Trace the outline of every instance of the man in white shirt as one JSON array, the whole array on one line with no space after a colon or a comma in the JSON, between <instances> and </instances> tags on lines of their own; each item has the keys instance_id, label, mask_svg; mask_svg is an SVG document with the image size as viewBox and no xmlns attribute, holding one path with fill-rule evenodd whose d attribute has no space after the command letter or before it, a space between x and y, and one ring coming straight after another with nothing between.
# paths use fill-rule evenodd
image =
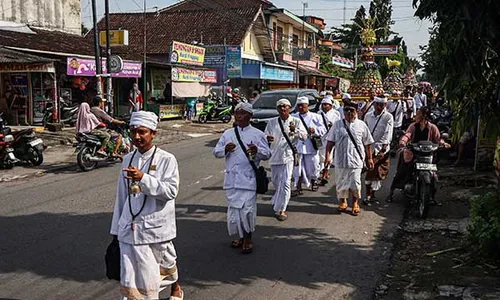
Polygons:
<instances>
[{"instance_id":1,"label":"man in white shirt","mask_svg":"<svg viewBox=\"0 0 500 300\"><path fill-rule=\"evenodd\" d=\"M345 92L342 96L342 103L337 110L339 112L341 120L342 119L344 119L343 103L347 101L351 101L352 98L350 94L346 93Z\"/></svg>"},{"instance_id":2,"label":"man in white shirt","mask_svg":"<svg viewBox=\"0 0 500 300\"><path fill-rule=\"evenodd\" d=\"M177 255L172 241L176 237L175 200L178 194L179 178L178 166L176 159L172 154L161 149L153 144L159 117L151 112L141 111L132 113L130 123L132 140L137 150L125 156L118 181L117 193L110 233L119 241L121 260L121 299L158 299L160 286L166 286L171 285L171 295L170 299L179 300L183 299L183 292L178 282L178 275L176 259Z\"/></svg>"},{"instance_id":3,"label":"man in white shirt","mask_svg":"<svg viewBox=\"0 0 500 300\"><path fill-rule=\"evenodd\" d=\"M275 192L272 198L271 203L275 212L275 217L280 221L284 221L288 218L286 211L291 195L291 182L294 166L299 164L299 160L297 150L297 142L300 140L304 141L308 136L307 132L303 126L302 122L297 118L290 116L291 102L286 99L280 99L276 105L279 116L268 121L265 131L267 139L271 146L271 158L270 162L272 175L271 180L275 189Z\"/></svg>"},{"instance_id":4,"label":"man in white shirt","mask_svg":"<svg viewBox=\"0 0 500 300\"><path fill-rule=\"evenodd\" d=\"M338 111L333 108L332 98L327 96L322 100L321 105L321 110L317 112L321 117L323 124L327 129L327 133L322 136L322 146L319 150L320 160L320 166L323 166L323 169L321 173L321 177L319 185L322 186L326 185L328 182L330 165L324 165L326 149L328 132L335 122L341 119Z\"/></svg>"},{"instance_id":5,"label":"man in white shirt","mask_svg":"<svg viewBox=\"0 0 500 300\"><path fill-rule=\"evenodd\" d=\"M407 109L406 106L406 101L403 101L401 97L401 92L393 93L394 99L387 104L387 111L393 116L394 122L394 129L397 130L401 129L403 122L404 115Z\"/></svg>"},{"instance_id":6,"label":"man in white shirt","mask_svg":"<svg viewBox=\"0 0 500 300\"><path fill-rule=\"evenodd\" d=\"M333 126L329 133L327 138L328 142L326 150L326 155L325 164L331 163L331 157L329 154L335 145L336 149L334 159L337 196L340 202L338 208L339 212L345 212L348 207L347 200L351 194L353 202L352 209L352 214L356 216L360 213L359 201L361 194L361 174L364 166L365 156L368 169L373 169L372 149L373 139L368 128L365 123L357 118L357 104L352 102L344 102L344 107L345 119L337 121Z\"/></svg>"},{"instance_id":7,"label":"man in white shirt","mask_svg":"<svg viewBox=\"0 0 500 300\"><path fill-rule=\"evenodd\" d=\"M292 116L301 120L309 136L305 141L299 141L297 146L300 164L294 168L294 175L296 191L297 194L301 194L303 183L307 187L311 187L311 191L317 191L318 187L317 181L320 174L319 149L322 147L319 144L322 136L327 132L327 128L323 124L321 117L317 114L309 111L309 101L307 97L299 97L297 100L297 112Z\"/></svg>"},{"instance_id":8,"label":"man in white shirt","mask_svg":"<svg viewBox=\"0 0 500 300\"><path fill-rule=\"evenodd\" d=\"M250 160L258 167L261 160L269 160L271 153L265 133L249 125L252 114L252 104L241 102L235 107L235 127L225 131L219 140L213 151L214 156L218 158L225 158L226 162L225 178L223 187L226 192L226 196L228 203L228 207L227 224L229 235L239 235L239 239L232 241L231 246L234 248L241 248L243 253L247 254L252 252L253 248L252 239L252 234L255 230L257 212L256 197L256 191L257 187L256 180L256 175ZM240 144L236 135L236 130L238 131L243 147Z\"/></svg>"},{"instance_id":9,"label":"man in white shirt","mask_svg":"<svg viewBox=\"0 0 500 300\"><path fill-rule=\"evenodd\" d=\"M392 115L386 111L386 107L388 101L386 97L375 97L374 102L374 111L365 115L365 122L367 125L373 138L374 142L372 146L375 168L367 172L365 177L366 191L366 196L363 202L366 204L370 204L371 199L375 197L375 192L381 188L382 182L387 177L390 165L389 153L391 140L393 135L394 120Z\"/></svg>"},{"instance_id":10,"label":"man in white shirt","mask_svg":"<svg viewBox=\"0 0 500 300\"><path fill-rule=\"evenodd\" d=\"M414 97L415 109L415 111L418 111L421 107L426 106L427 106L427 96L423 93L423 89L420 85L417 89L417 92Z\"/></svg>"}]
</instances>

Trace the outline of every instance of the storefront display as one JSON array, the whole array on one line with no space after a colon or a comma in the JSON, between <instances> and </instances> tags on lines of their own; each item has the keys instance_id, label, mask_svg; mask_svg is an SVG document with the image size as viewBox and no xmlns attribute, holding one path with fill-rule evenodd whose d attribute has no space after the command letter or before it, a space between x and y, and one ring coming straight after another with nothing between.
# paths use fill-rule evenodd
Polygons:
<instances>
[{"instance_id":1,"label":"storefront display","mask_svg":"<svg viewBox=\"0 0 500 300\"><path fill-rule=\"evenodd\" d=\"M32 93L33 103L33 122L38 123L42 122L45 110L47 103L54 100L56 95L55 74L53 73L32 73L31 76Z\"/></svg>"}]
</instances>

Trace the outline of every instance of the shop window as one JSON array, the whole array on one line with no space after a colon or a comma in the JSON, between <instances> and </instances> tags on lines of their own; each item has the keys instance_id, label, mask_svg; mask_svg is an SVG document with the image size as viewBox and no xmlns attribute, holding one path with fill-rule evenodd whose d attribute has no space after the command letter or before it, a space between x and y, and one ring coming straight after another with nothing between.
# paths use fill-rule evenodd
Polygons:
<instances>
[{"instance_id":1,"label":"shop window","mask_svg":"<svg viewBox=\"0 0 500 300\"><path fill-rule=\"evenodd\" d=\"M13 124L27 124L29 116L29 105L28 78L27 73L6 73L2 75L2 111L7 114L3 117Z\"/></svg>"},{"instance_id":2,"label":"shop window","mask_svg":"<svg viewBox=\"0 0 500 300\"><path fill-rule=\"evenodd\" d=\"M292 44L294 47L298 47L299 40L299 36L294 34L293 33L292 40Z\"/></svg>"},{"instance_id":3,"label":"shop window","mask_svg":"<svg viewBox=\"0 0 500 300\"><path fill-rule=\"evenodd\" d=\"M33 102L33 122L38 123L42 121L46 106L48 102L55 100L56 93L55 84L55 75L52 73L31 73L32 90Z\"/></svg>"}]
</instances>

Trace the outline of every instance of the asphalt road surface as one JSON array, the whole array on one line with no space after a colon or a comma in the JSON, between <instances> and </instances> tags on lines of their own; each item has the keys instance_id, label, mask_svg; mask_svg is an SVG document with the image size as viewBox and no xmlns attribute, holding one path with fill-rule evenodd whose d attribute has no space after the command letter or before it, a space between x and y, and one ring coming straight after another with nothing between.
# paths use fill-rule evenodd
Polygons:
<instances>
[{"instance_id":1,"label":"asphalt road surface","mask_svg":"<svg viewBox=\"0 0 500 300\"><path fill-rule=\"evenodd\" d=\"M185 291L185 300L259 299L372 299L378 280L387 269L392 245L391 238L402 218L403 205L399 203L388 205L383 201L371 207L362 207L362 212L357 218L347 214L337 214L334 188L331 184L315 193L309 192L298 198L293 198L288 209L289 218L285 223L274 219L270 202L271 194L258 197L258 227L254 235L254 254L244 255L230 247L226 226L226 201L222 190L224 161L213 158L212 149L219 136L212 136L170 144L167 150L175 154L179 162L181 178L181 189L176 203L177 211L178 237L174 242L179 256L180 281ZM109 230L119 165L108 165L88 173L79 172L75 168L24 181L0 184L0 299L119 299L119 283L105 278L104 253L110 241ZM162 292L161 296L166 299L170 293ZM379 198L385 197L386 192L379 192Z\"/></svg>"}]
</instances>

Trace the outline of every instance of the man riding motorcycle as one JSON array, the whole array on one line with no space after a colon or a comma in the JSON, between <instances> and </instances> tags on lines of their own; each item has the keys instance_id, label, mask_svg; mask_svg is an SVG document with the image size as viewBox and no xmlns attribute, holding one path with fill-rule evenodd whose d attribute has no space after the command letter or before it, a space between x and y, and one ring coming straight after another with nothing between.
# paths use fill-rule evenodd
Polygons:
<instances>
[{"instance_id":1,"label":"man riding motorcycle","mask_svg":"<svg viewBox=\"0 0 500 300\"><path fill-rule=\"evenodd\" d=\"M112 124L117 125L124 125L125 122L113 118L107 114L104 110L105 101L99 96L97 94L93 99L92 107L90 110L97 118L101 122L108 126ZM119 156L118 153L123 140L122 139L122 135L113 130L108 129L108 133L111 135L111 139L115 142L115 147L114 147L112 156L115 157Z\"/></svg>"},{"instance_id":2,"label":"man riding motorcycle","mask_svg":"<svg viewBox=\"0 0 500 300\"><path fill-rule=\"evenodd\" d=\"M417 112L415 118L415 122L411 124L399 141L399 146L402 148L406 146L408 142L415 143L422 141L430 141L435 144L439 144L448 147L448 146L441 138L438 127L430 122L430 110L426 107L422 107ZM408 182L413 171L413 153L409 148L404 148L401 154L398 158L397 171L395 176L391 185L390 193L387 199L388 202L392 202L394 190L397 189L403 189L405 184ZM432 189L432 195L436 194L436 189Z\"/></svg>"}]
</instances>

